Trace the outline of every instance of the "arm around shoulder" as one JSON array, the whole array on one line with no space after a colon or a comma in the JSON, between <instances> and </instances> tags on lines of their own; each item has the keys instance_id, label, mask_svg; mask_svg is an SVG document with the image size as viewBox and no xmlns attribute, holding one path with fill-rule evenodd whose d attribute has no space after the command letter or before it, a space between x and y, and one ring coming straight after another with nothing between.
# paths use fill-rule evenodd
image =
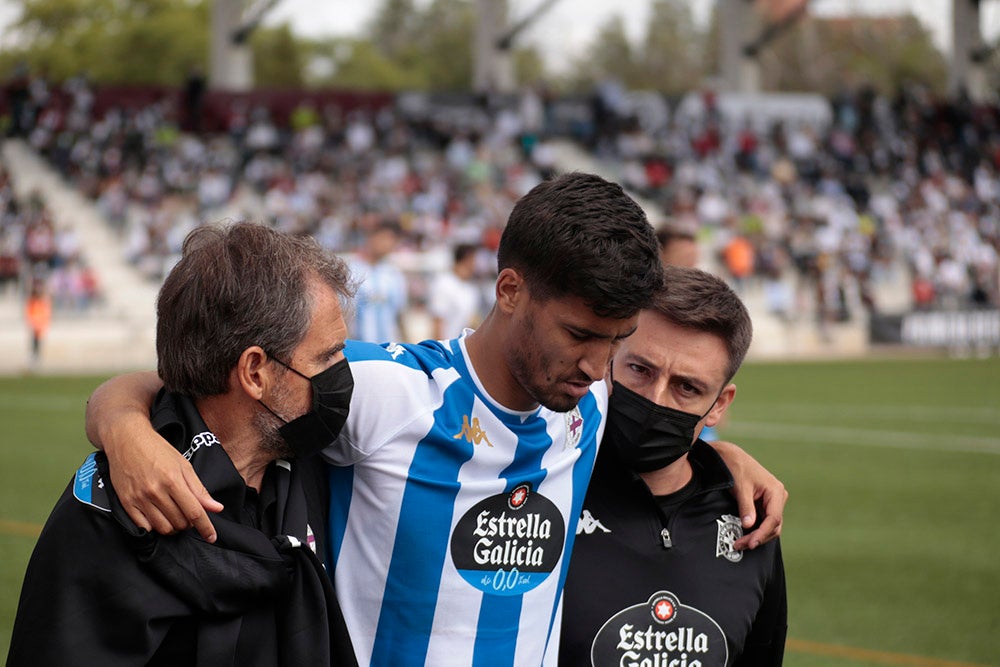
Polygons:
<instances>
[{"instance_id":1,"label":"arm around shoulder","mask_svg":"<svg viewBox=\"0 0 1000 667\"><path fill-rule=\"evenodd\" d=\"M744 529L748 529L756 525L756 529L748 533L734 544L737 549L754 548L780 536L783 518L783 512L788 496L784 484L739 446L725 441L716 441L709 443L724 460L732 475L735 483L733 494L737 501ZM757 507L758 503L765 513L758 526L757 525Z\"/></svg>"},{"instance_id":2,"label":"arm around shoulder","mask_svg":"<svg viewBox=\"0 0 1000 667\"><path fill-rule=\"evenodd\" d=\"M99 449L111 448L124 441L130 440L136 430L141 433L144 426L152 433L149 416L156 395L162 385L156 373L151 371L143 371L113 377L102 384L93 392L87 403L86 410L85 427L88 440Z\"/></svg>"},{"instance_id":3,"label":"arm around shoulder","mask_svg":"<svg viewBox=\"0 0 1000 667\"><path fill-rule=\"evenodd\" d=\"M141 372L115 377L105 382L93 393L87 405L86 432L91 442L106 452L113 484L124 508L137 527L166 534L193 527L209 542L215 541L215 531L205 510L219 512L223 506L213 500L186 459L153 429L149 416L154 399L162 384L154 372Z\"/></svg>"}]
</instances>

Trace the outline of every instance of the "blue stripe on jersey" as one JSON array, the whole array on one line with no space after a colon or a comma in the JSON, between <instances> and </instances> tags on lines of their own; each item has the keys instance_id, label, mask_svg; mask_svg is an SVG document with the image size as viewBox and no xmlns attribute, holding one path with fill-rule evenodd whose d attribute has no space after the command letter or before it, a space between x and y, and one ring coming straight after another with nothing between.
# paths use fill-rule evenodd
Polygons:
<instances>
[{"instance_id":1,"label":"blue stripe on jersey","mask_svg":"<svg viewBox=\"0 0 1000 667\"><path fill-rule=\"evenodd\" d=\"M506 634L511 639L501 644L496 636L496 629L510 626L512 622L516 625L521 613L523 595L500 596L484 594L479 616L472 663L472 667L491 667L497 665L514 665L517 632L515 626L515 630ZM492 632L483 630L492 628Z\"/></svg>"},{"instance_id":2,"label":"blue stripe on jersey","mask_svg":"<svg viewBox=\"0 0 1000 667\"><path fill-rule=\"evenodd\" d=\"M577 522L580 516L598 450L597 441L597 432L602 419L586 419L580 443L591 443L589 447L581 451L581 456L574 465L573 474L573 499L567 527L567 537L562 560L559 583L553 607L548 636L551 638L559 602L564 586L570 563L572 550L575 540ZM581 414L599 415L594 395L589 393L580 402Z\"/></svg>"},{"instance_id":3,"label":"blue stripe on jersey","mask_svg":"<svg viewBox=\"0 0 1000 667\"><path fill-rule=\"evenodd\" d=\"M460 488L458 477L461 468L473 455L473 443L434 433L441 423L457 423L462 415L471 413L474 398L464 383L458 382L445 391L443 404L435 413L434 428L418 444L409 469L401 505L396 533L370 663L378 665L424 665L444 563L449 546L452 512L441 510L453 505ZM442 450L441 443L447 444L448 451Z\"/></svg>"},{"instance_id":4,"label":"blue stripe on jersey","mask_svg":"<svg viewBox=\"0 0 1000 667\"><path fill-rule=\"evenodd\" d=\"M391 343L378 344L352 340L347 340L344 352L349 363L374 360L383 361L391 361L412 368L423 370L429 375L434 370L438 368L447 367L451 364L450 351L437 341L424 341L416 345Z\"/></svg>"},{"instance_id":5,"label":"blue stripe on jersey","mask_svg":"<svg viewBox=\"0 0 1000 667\"><path fill-rule=\"evenodd\" d=\"M472 664L476 667L503 664L514 664L517 630L524 595L502 596L485 594L480 609ZM547 433L545 420L536 416L524 425L513 460L500 475L507 480L504 492L510 494L519 483L530 482L533 489L538 489L548 472L542 468L542 459L553 444ZM511 627L510 640L501 644L496 639L496 628Z\"/></svg>"},{"instance_id":6,"label":"blue stripe on jersey","mask_svg":"<svg viewBox=\"0 0 1000 667\"><path fill-rule=\"evenodd\" d=\"M329 536L327 550L325 555L327 570L332 575L335 570L341 547L343 543L352 498L354 466L338 466L327 464L328 471L329 501L328 532Z\"/></svg>"}]
</instances>

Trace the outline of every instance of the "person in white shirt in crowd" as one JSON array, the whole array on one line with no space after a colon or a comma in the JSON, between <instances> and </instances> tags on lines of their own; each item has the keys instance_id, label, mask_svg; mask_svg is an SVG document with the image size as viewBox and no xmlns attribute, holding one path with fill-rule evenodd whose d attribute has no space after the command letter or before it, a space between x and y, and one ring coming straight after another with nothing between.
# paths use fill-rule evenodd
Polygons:
<instances>
[{"instance_id":1,"label":"person in white shirt in crowd","mask_svg":"<svg viewBox=\"0 0 1000 667\"><path fill-rule=\"evenodd\" d=\"M474 280L476 262L477 246L470 244L458 244L453 251L453 266L448 270L438 273L431 282L428 298L428 310L432 317L433 327L433 337L439 341L461 335L465 328L476 326L481 315L481 305L480 291Z\"/></svg>"}]
</instances>

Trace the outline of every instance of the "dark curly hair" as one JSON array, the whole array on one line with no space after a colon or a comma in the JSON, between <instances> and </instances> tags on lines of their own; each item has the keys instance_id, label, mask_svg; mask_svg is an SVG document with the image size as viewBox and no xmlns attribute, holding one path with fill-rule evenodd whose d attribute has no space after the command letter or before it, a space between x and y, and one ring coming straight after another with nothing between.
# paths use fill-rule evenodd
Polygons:
<instances>
[{"instance_id":1,"label":"dark curly hair","mask_svg":"<svg viewBox=\"0 0 1000 667\"><path fill-rule=\"evenodd\" d=\"M338 293L345 309L356 290L345 262L320 247L312 237L283 234L260 224L238 223L224 227L202 226L191 232L184 241L182 258L166 278L158 295L156 343L159 375L168 390L197 398L226 393L229 373L245 349L256 344L278 358L288 358L302 340L309 328L312 298L308 283L319 279Z\"/></svg>"},{"instance_id":2,"label":"dark curly hair","mask_svg":"<svg viewBox=\"0 0 1000 667\"><path fill-rule=\"evenodd\" d=\"M596 314L603 317L628 318L647 306L662 283L662 270L655 233L641 208L620 186L595 175L573 172L539 184L518 201L511 214L499 244L497 269L513 268L523 275L533 297L543 300L569 295L581 297Z\"/></svg>"}]
</instances>

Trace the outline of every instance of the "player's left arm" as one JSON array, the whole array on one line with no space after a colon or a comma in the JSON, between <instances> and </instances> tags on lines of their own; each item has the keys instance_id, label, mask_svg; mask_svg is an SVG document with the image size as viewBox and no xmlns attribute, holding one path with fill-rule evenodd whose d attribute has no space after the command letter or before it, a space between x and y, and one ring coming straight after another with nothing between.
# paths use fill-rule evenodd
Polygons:
<instances>
[{"instance_id":1,"label":"player's left arm","mask_svg":"<svg viewBox=\"0 0 1000 667\"><path fill-rule=\"evenodd\" d=\"M737 501L743 527L747 531L757 524L758 507L764 513L759 525L734 543L735 549L754 548L780 536L781 532L784 508L788 498L788 493L783 483L779 480L745 451L733 443L720 440L710 443L720 455L731 472L735 481L735 485L732 492Z\"/></svg>"}]
</instances>

